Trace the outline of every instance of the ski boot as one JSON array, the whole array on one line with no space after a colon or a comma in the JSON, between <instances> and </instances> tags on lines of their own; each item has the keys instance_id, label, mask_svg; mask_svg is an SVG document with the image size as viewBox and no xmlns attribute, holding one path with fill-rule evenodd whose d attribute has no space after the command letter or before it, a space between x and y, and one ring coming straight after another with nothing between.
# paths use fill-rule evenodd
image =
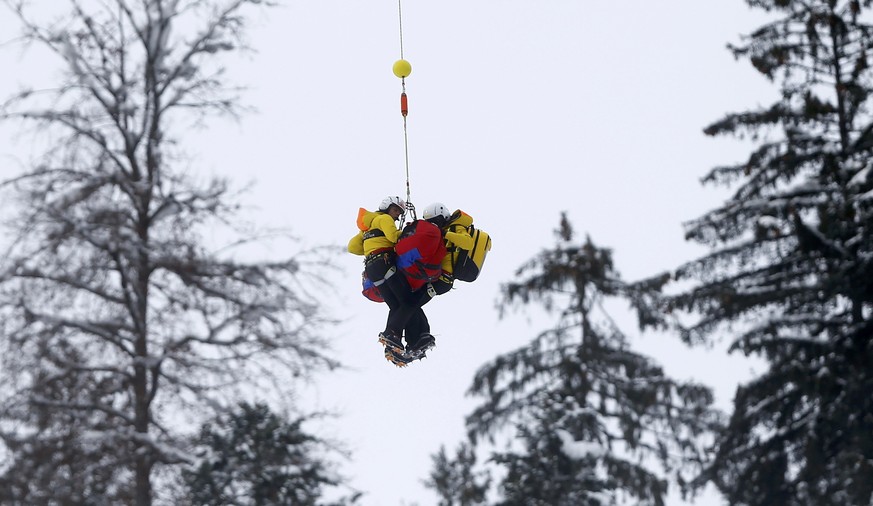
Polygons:
<instances>
[{"instance_id":1,"label":"ski boot","mask_svg":"<svg viewBox=\"0 0 873 506\"><path fill-rule=\"evenodd\" d=\"M404 355L409 361L421 359L426 357L426 352L435 347L435 340L434 336L428 333L425 333L420 336L418 340L406 348Z\"/></svg>"},{"instance_id":2,"label":"ski boot","mask_svg":"<svg viewBox=\"0 0 873 506\"><path fill-rule=\"evenodd\" d=\"M410 359L406 358L405 354L397 352L392 348L386 345L385 350L385 358L396 366L401 368L407 366L411 361Z\"/></svg>"},{"instance_id":3,"label":"ski boot","mask_svg":"<svg viewBox=\"0 0 873 506\"><path fill-rule=\"evenodd\" d=\"M405 350L402 341L401 337L397 335L387 331L386 332L380 333L379 336L378 342L383 345L393 350L399 354L403 354Z\"/></svg>"}]
</instances>

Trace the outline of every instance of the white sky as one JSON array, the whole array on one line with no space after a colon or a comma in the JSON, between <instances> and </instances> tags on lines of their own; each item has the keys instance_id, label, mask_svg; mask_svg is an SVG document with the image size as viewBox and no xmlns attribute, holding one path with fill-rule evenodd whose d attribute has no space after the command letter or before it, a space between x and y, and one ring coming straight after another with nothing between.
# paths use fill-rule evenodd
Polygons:
<instances>
[{"instance_id":1,"label":"white sky","mask_svg":"<svg viewBox=\"0 0 873 506\"><path fill-rule=\"evenodd\" d=\"M407 81L410 109L408 121L412 199L419 209L436 200L469 213L495 240L481 278L474 284L456 283L457 289L425 306L438 344L426 360L401 370L385 361L375 339L388 309L359 296L360 258L348 254L337 259L345 274L332 313L344 321L330 337L349 370L326 378L310 392L314 407L339 411L343 416L324 430L347 443L355 455L343 470L366 495L364 506L431 505L437 499L419 483L430 472L431 456L443 442L452 451L463 436L463 418L475 404L463 395L479 365L522 344L551 322L515 314L499 322L493 307L501 283L511 280L515 269L543 248L551 247L560 212L566 210L581 239L587 232L598 246L613 248L617 269L630 281L675 267L705 250L684 242L681 224L718 205L726 192L699 186L698 179L714 166L742 160L750 147L737 140L706 138L701 129L726 113L768 104L776 91L744 61L736 62L724 46L757 26L762 18L741 0L679 0L616 2L581 0L403 1L404 52L414 69ZM258 109L237 124L219 119L183 140L201 171L230 175L237 183L256 182L248 200L260 225L288 227L307 245L347 244L360 205L372 209L387 194L406 195L399 80L390 71L399 54L397 1L288 0L252 20L250 41L259 53L229 64L231 79L247 88L242 101ZM737 380L749 376L750 363L701 350L688 350L668 336L643 336L640 349L655 356L675 378L698 380L716 387L720 406L727 409ZM42 69L51 63L0 45L0 97L8 96L19 84L52 77ZM11 128L0 129L0 178L13 174ZM12 38L15 29L7 12L0 15L0 44ZM625 332L635 335L635 321L625 320ZM719 504L711 494L695 504Z\"/></svg>"}]
</instances>

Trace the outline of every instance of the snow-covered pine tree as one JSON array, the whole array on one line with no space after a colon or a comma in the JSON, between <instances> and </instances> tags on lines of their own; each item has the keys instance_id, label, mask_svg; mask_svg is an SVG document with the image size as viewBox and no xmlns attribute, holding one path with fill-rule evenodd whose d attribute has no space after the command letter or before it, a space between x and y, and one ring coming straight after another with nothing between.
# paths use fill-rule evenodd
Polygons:
<instances>
[{"instance_id":1,"label":"snow-covered pine tree","mask_svg":"<svg viewBox=\"0 0 873 506\"><path fill-rule=\"evenodd\" d=\"M295 420L286 420L263 404L254 405L242 403L233 411L203 425L195 443L199 460L194 468L183 472L183 481L187 490L177 505L205 506L240 505L264 505L327 506L329 502L323 499L325 490L340 486L343 478L335 471L335 466L326 456L333 451L332 444L306 431L303 424L316 421L312 417L302 417ZM351 497L330 503L335 506L355 503L361 493L353 493Z\"/></svg>"},{"instance_id":2,"label":"snow-covered pine tree","mask_svg":"<svg viewBox=\"0 0 873 506\"><path fill-rule=\"evenodd\" d=\"M461 442L456 450L454 457L450 458L446 452L445 447L441 447L440 451L432 457L433 468L430 474L429 479L425 481L425 486L433 490L440 499L436 506L473 506L486 504L487 494L492 482L487 470L480 469L477 465L477 457L475 449L469 443Z\"/></svg>"},{"instance_id":3,"label":"snow-covered pine tree","mask_svg":"<svg viewBox=\"0 0 873 506\"><path fill-rule=\"evenodd\" d=\"M242 228L227 181L189 174L181 148L184 129L217 113L236 113L236 92L223 79L222 57L241 48L248 10L269 3L261 0L163 0L45 3L3 0L24 25L24 38L51 51L66 68L66 78L56 90L24 90L0 106L0 119L36 126L36 139L46 152L20 175L4 183L6 203L15 198L18 215L5 217L10 225L0 271L0 502L7 504L150 504L160 496L157 475L178 473L180 465L192 462L183 428L232 406L234 399L250 385L288 387L289 378L335 364L321 353L325 344L318 332L327 321L314 292L323 288L318 270L303 254L267 262L244 259L235 249L208 245L203 232L237 245L252 244L258 236ZM52 19L32 17L48 8L70 10Z\"/></svg>"},{"instance_id":4,"label":"snow-covered pine tree","mask_svg":"<svg viewBox=\"0 0 873 506\"><path fill-rule=\"evenodd\" d=\"M732 350L764 358L768 369L737 389L731 422L717 440L717 459L700 480L714 482L732 504L791 505L870 504L873 491L873 281L873 197L871 87L870 53L873 48L870 1L846 0L748 0L750 6L768 11L772 19L730 49L779 86L781 95L771 106L728 115L705 129L708 135L750 135L757 145L746 161L713 169L704 181L732 185L737 191L720 207L687 224L687 238L709 246L712 252L678 269L678 278L694 285L673 300L675 306L698 315L685 326L685 340L696 344L730 332Z\"/></svg>"},{"instance_id":5,"label":"snow-covered pine tree","mask_svg":"<svg viewBox=\"0 0 873 506\"><path fill-rule=\"evenodd\" d=\"M83 407L114 398L118 387L115 382L96 375L75 374L58 374L48 366L31 372L26 393L32 400L28 402L2 402L2 421L20 424L14 431L9 428L2 430L0 461L3 471L0 475L0 504L93 504L95 500L110 499L121 504L133 504L133 490L129 488L117 489L118 484L131 481L132 475L129 466L119 466L119 462L130 462L128 449L119 446L111 438L93 437L96 432L114 425L108 413ZM69 364L86 363L83 352L63 340L57 340L54 354ZM28 357L4 357L4 366L14 360L22 359L22 365L35 363ZM61 402L76 409L57 409ZM13 378L3 378L5 389ZM10 368L14 372L21 371L19 366ZM4 345L3 350L16 351Z\"/></svg>"},{"instance_id":6,"label":"snow-covered pine tree","mask_svg":"<svg viewBox=\"0 0 873 506\"><path fill-rule=\"evenodd\" d=\"M713 399L709 388L673 381L649 358L633 351L627 337L604 309L608 300L628 300L642 324L653 325L661 323L654 305L663 277L636 283L623 282L613 265L611 251L595 246L588 238L583 244L575 243L566 216L562 216L557 247L544 251L517 271L518 279L503 286L502 309L538 302L557 316L556 326L542 332L524 347L498 357L477 371L470 392L484 400L468 417L467 422L474 443L484 437L503 439L507 427L516 429L515 445L492 454L492 459L505 473L498 486L503 505L596 506L614 504L663 505L669 482L682 483L699 469L706 456L702 453L709 432L719 419L710 407Z\"/></svg>"}]
</instances>

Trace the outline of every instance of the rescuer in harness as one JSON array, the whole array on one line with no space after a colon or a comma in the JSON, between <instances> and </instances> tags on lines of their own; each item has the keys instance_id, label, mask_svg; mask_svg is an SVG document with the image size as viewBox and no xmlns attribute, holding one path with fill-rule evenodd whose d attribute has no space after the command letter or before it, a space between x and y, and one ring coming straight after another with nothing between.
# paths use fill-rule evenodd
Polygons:
<instances>
[{"instance_id":1,"label":"rescuer in harness","mask_svg":"<svg viewBox=\"0 0 873 506\"><path fill-rule=\"evenodd\" d=\"M422 357L436 344L422 306L434 297L449 291L455 279L472 282L477 276L491 243L487 234L472 227L472 217L458 210L451 214L442 203L434 203L424 208L423 219L411 222L398 232L394 223L401 215L406 204L398 197L390 197L383 200L377 212L360 209L358 219L359 233L349 241L348 252L365 256L365 269L363 283L363 295L374 301L389 304L389 315L385 331L379 334L379 342L385 345L385 357L395 365L402 366ZM405 330L405 348L401 342Z\"/></svg>"},{"instance_id":2,"label":"rescuer in harness","mask_svg":"<svg viewBox=\"0 0 873 506\"><path fill-rule=\"evenodd\" d=\"M374 293L367 296L374 300L384 300L390 308L384 331L379 334L379 342L384 345L386 358L396 365L404 365L409 362L404 356L406 349L403 344L403 330L413 316L418 321L427 321L419 305L413 303L413 292L440 274L440 262L445 253L445 249L439 228L422 220L415 221L406 226L401 234L395 224L406 208L406 203L398 197L387 197L380 204L376 213L360 209L358 220L359 232L349 241L348 252L365 256L365 296L368 291L368 283ZM420 336L416 330L415 339Z\"/></svg>"}]
</instances>

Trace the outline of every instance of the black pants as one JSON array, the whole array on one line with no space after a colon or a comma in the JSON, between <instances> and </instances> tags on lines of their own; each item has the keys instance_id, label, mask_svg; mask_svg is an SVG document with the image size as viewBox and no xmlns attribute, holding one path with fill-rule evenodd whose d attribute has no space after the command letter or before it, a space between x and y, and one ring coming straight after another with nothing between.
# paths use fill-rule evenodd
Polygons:
<instances>
[{"instance_id":1,"label":"black pants","mask_svg":"<svg viewBox=\"0 0 873 506\"><path fill-rule=\"evenodd\" d=\"M426 295L426 287L413 294L413 303L416 308L409 320L405 328L407 344L411 346L415 346L415 344L423 334L430 334L430 327L429 322L421 306L430 301L431 297L427 296L422 299L419 293L423 291Z\"/></svg>"},{"instance_id":2,"label":"black pants","mask_svg":"<svg viewBox=\"0 0 873 506\"><path fill-rule=\"evenodd\" d=\"M454 280L450 274L443 274L439 279L431 283L431 290L429 291L427 285L412 294L412 305L417 309L410 318L406 326L406 331L407 343L413 347L423 334L430 334L430 326L428 320L421 307L426 304L436 296L446 293L451 289Z\"/></svg>"},{"instance_id":3,"label":"black pants","mask_svg":"<svg viewBox=\"0 0 873 506\"><path fill-rule=\"evenodd\" d=\"M396 256L393 252L384 252L367 259L365 266L365 271L370 280L375 283L382 282L379 286L380 293L389 307L389 313L386 323L385 332L390 333L399 337L414 314L421 310L419 306L413 304L411 288L404 275L395 268Z\"/></svg>"}]
</instances>

